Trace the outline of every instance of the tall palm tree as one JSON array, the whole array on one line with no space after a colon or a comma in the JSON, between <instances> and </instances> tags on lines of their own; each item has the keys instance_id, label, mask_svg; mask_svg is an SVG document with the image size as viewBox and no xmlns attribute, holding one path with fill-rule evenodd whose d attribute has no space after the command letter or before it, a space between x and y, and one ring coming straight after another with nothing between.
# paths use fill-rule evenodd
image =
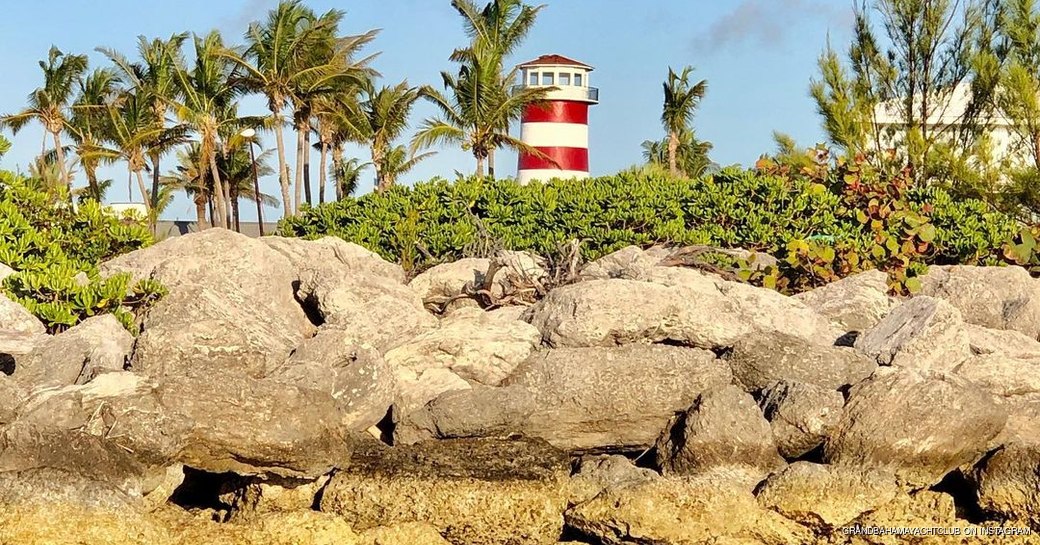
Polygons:
<instances>
[{"instance_id":1,"label":"tall palm tree","mask_svg":"<svg viewBox=\"0 0 1040 545\"><path fill-rule=\"evenodd\" d=\"M140 62L131 62L125 55L110 49L99 48L98 50L111 60L120 74L121 78L131 89L151 112L151 120L162 132L167 130L167 114L178 92L176 77L177 68L182 64L182 47L189 37L187 33L177 33L165 40L157 38L150 41L143 36L139 36L137 47ZM148 154L151 164L152 175L149 209L156 209L160 195L161 158L176 145L182 142L181 136L184 131L179 127L173 127L171 131L161 133L149 146Z\"/></svg>"},{"instance_id":2,"label":"tall palm tree","mask_svg":"<svg viewBox=\"0 0 1040 545\"><path fill-rule=\"evenodd\" d=\"M120 96L115 103L106 105L106 141L112 143L110 147L100 146L83 156L91 161L99 160L110 163L121 160L127 164L128 179L136 177L138 188L148 216L150 217L159 195L152 195L145 184L143 173L147 166L146 157L153 144L161 140L165 128L160 124L156 124L152 116L153 112L144 98L134 93L128 92ZM132 200L132 189L129 193Z\"/></svg>"},{"instance_id":3,"label":"tall palm tree","mask_svg":"<svg viewBox=\"0 0 1040 545\"><path fill-rule=\"evenodd\" d=\"M0 126L6 126L16 133L32 120L38 121L45 128L45 137L41 156L46 150L46 135L52 136L62 181L67 188L71 185L71 180L65 160L64 149L61 140L61 134L66 130L69 116L69 109L80 78L86 73L88 65L87 55L68 55L52 45L47 60L39 63L44 75L44 84L28 95L28 107L17 113L0 116Z\"/></svg>"},{"instance_id":4,"label":"tall palm tree","mask_svg":"<svg viewBox=\"0 0 1040 545\"><path fill-rule=\"evenodd\" d=\"M314 124L313 129L319 141L313 146L319 151L320 162L319 175L319 202L324 203L329 172L335 172L337 161L342 160L342 147L348 142L364 142L362 126L367 126L360 110L357 87L345 87L336 93L325 94L315 98L312 113ZM328 160L330 153L333 157L333 166L329 167ZM337 201L339 198L339 191L337 186Z\"/></svg>"},{"instance_id":5,"label":"tall palm tree","mask_svg":"<svg viewBox=\"0 0 1040 545\"><path fill-rule=\"evenodd\" d=\"M386 169L392 165L402 166L410 158L396 158L392 160L387 156L396 149L394 143L407 128L410 113L412 108L421 95L419 88L409 86L405 80L393 86L383 86L377 90L368 84L363 91L363 97L357 108L345 110L357 116L350 125L358 131L358 137L369 145L376 178L376 189L381 192L393 185L396 175L390 176ZM419 161L429 155L425 154Z\"/></svg>"},{"instance_id":6,"label":"tall palm tree","mask_svg":"<svg viewBox=\"0 0 1040 545\"><path fill-rule=\"evenodd\" d=\"M679 143L676 149L676 164L680 173L689 177L695 177L707 173L718 166L707 156L713 147L710 142L697 140L695 134L689 130L684 130L678 135ZM642 143L643 156L647 163L658 165L667 168L669 161L669 146L671 139L667 136L661 140L647 140Z\"/></svg>"},{"instance_id":7,"label":"tall palm tree","mask_svg":"<svg viewBox=\"0 0 1040 545\"><path fill-rule=\"evenodd\" d=\"M97 153L102 147L102 141L105 137L109 106L118 98L120 81L114 70L107 68L93 70L87 77L81 79L79 86L79 93L72 106L72 115L69 121L69 133L74 142L77 156L88 182L86 190L82 196L101 202L102 192L101 185L97 178L97 169L101 158Z\"/></svg>"},{"instance_id":8,"label":"tall palm tree","mask_svg":"<svg viewBox=\"0 0 1040 545\"><path fill-rule=\"evenodd\" d=\"M390 148L383 153L379 164L375 164L377 172L377 191L384 191L396 184L398 178L411 170L422 161L434 155L436 152L427 152L413 155L405 146L399 145Z\"/></svg>"},{"instance_id":9,"label":"tall palm tree","mask_svg":"<svg viewBox=\"0 0 1040 545\"><path fill-rule=\"evenodd\" d=\"M177 164L173 171L160 179L163 186L184 190L194 204L196 211L196 224L200 230L205 228L207 224L211 226L215 225L214 221L207 222L207 206L211 199L212 191L212 185L208 162L202 158L201 147L198 142L192 142L176 151L175 157Z\"/></svg>"},{"instance_id":10,"label":"tall palm tree","mask_svg":"<svg viewBox=\"0 0 1040 545\"><path fill-rule=\"evenodd\" d=\"M334 150L333 159L332 170L330 174L336 185L336 196L337 200L341 200L346 197L355 193L359 185L361 173L372 164L368 162L362 162L357 158L352 158L348 160L343 160L341 148L337 154Z\"/></svg>"},{"instance_id":11,"label":"tall palm tree","mask_svg":"<svg viewBox=\"0 0 1040 545\"><path fill-rule=\"evenodd\" d=\"M663 83L664 99L661 119L668 136L668 167L673 176L679 176L678 159L678 150L680 143L680 135L685 131L689 131L695 113L707 90L707 83L705 79L693 84L689 83L693 68L687 65L678 75L670 66L667 80Z\"/></svg>"}]
</instances>

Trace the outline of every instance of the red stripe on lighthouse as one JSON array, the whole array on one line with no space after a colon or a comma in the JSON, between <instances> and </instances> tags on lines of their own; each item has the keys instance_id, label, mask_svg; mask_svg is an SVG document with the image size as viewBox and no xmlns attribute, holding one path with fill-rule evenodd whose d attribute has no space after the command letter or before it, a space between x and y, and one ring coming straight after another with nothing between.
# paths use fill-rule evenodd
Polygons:
<instances>
[{"instance_id":1,"label":"red stripe on lighthouse","mask_svg":"<svg viewBox=\"0 0 1040 545\"><path fill-rule=\"evenodd\" d=\"M540 105L536 104L528 105L522 118L522 122L550 122L588 124L588 103L569 101L549 101Z\"/></svg>"},{"instance_id":2,"label":"red stripe on lighthouse","mask_svg":"<svg viewBox=\"0 0 1040 545\"><path fill-rule=\"evenodd\" d=\"M552 159L557 165L543 157L522 153L519 157L519 170L530 170L553 169L579 171L588 172L588 148L560 147L536 147L538 151Z\"/></svg>"}]
</instances>

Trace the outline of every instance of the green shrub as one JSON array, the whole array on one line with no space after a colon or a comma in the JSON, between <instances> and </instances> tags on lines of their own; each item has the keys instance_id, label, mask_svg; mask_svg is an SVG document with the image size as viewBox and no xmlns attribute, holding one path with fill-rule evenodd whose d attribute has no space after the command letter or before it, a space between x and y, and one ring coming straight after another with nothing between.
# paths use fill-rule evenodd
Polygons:
<instances>
[{"instance_id":1,"label":"green shrub","mask_svg":"<svg viewBox=\"0 0 1040 545\"><path fill-rule=\"evenodd\" d=\"M106 214L97 202L90 201L72 208L65 193L44 191L32 180L7 172L0 172L0 261L17 271L3 281L2 290L38 317L51 332L59 332L91 316L111 312L131 331L135 330L133 312L151 303L165 292L163 287L152 281L133 282L129 274L119 274L106 278L99 276L99 262L151 244L151 236L142 222Z\"/></svg>"}]
</instances>

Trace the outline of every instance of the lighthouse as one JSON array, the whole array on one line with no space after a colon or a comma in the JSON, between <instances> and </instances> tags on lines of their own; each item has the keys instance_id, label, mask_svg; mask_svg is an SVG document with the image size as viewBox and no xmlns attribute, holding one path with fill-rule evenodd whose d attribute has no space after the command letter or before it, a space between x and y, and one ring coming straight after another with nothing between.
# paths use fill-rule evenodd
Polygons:
<instances>
[{"instance_id":1,"label":"lighthouse","mask_svg":"<svg viewBox=\"0 0 1040 545\"><path fill-rule=\"evenodd\" d=\"M542 55L536 59L519 65L523 87L555 87L547 93L545 102L527 107L521 118L521 141L539 151L539 155L520 152L518 162L518 180L522 185L534 180L546 181L554 178L575 179L589 177L588 142L588 112L590 106L598 103L598 89L589 86L589 75L593 67L560 55Z\"/></svg>"}]
</instances>

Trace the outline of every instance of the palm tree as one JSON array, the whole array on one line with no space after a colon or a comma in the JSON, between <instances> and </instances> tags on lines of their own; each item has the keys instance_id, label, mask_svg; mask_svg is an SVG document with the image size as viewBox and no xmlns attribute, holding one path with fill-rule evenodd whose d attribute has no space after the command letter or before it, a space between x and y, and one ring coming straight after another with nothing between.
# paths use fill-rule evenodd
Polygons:
<instances>
[{"instance_id":1,"label":"palm tree","mask_svg":"<svg viewBox=\"0 0 1040 545\"><path fill-rule=\"evenodd\" d=\"M330 174L336 185L336 194L337 200L341 200L347 196L351 195L358 189L361 173L372 164L368 162L363 163L357 158L352 158L346 161L343 160L342 151L337 154L334 147L332 170Z\"/></svg>"},{"instance_id":2,"label":"palm tree","mask_svg":"<svg viewBox=\"0 0 1040 545\"><path fill-rule=\"evenodd\" d=\"M147 167L146 157L153 143L160 141L166 129L160 124L156 124L152 117L153 111L142 97L134 93L127 92L120 96L115 103L106 105L106 139L113 147L100 146L82 156L91 162L99 160L110 163L120 160L127 163L128 180L136 176L138 188L148 216L153 217L153 208L158 199L158 195L152 195L145 184L143 172ZM132 187L128 194L132 197Z\"/></svg>"},{"instance_id":3,"label":"palm tree","mask_svg":"<svg viewBox=\"0 0 1040 545\"><path fill-rule=\"evenodd\" d=\"M410 159L404 158L396 158L396 164L387 156L396 149L393 142L408 128L408 119L412 108L421 95L419 88L409 86L405 80L392 87L384 86L376 90L370 84L364 88L363 99L357 108L345 110L356 115L354 122L348 124L359 132L358 137L369 144L376 178L376 189L381 192L393 185L397 175L390 175L385 169L392 165L401 166ZM424 154L420 161L430 154Z\"/></svg>"},{"instance_id":4,"label":"palm tree","mask_svg":"<svg viewBox=\"0 0 1040 545\"><path fill-rule=\"evenodd\" d=\"M252 201L258 200L264 205L277 207L280 203L277 199L269 195L261 193L257 195L254 188L254 166L256 176L261 177L272 175L274 171L268 162L272 155L272 150L267 150L256 156L254 163L247 148L241 145L232 148L230 152L221 156L219 162L222 177L230 188L232 199L233 223L236 231L241 232L239 200L244 199Z\"/></svg>"},{"instance_id":5,"label":"palm tree","mask_svg":"<svg viewBox=\"0 0 1040 545\"><path fill-rule=\"evenodd\" d=\"M96 69L80 81L79 93L72 106L72 115L69 121L69 132L75 144L76 152L88 183L85 193L80 195L101 202L102 189L97 177L97 169L99 165L100 157L97 152L102 146L102 141L106 132L106 122L108 115L108 109L118 96L120 80L113 70L106 68Z\"/></svg>"},{"instance_id":6,"label":"palm tree","mask_svg":"<svg viewBox=\"0 0 1040 545\"><path fill-rule=\"evenodd\" d=\"M689 130L694 115L707 90L707 81L703 80L691 85L689 79L693 69L687 65L678 75L673 69L669 67L668 78L663 84L664 100L661 120L668 135L668 163L670 172L674 176L679 176L678 159L678 148L680 144L680 134Z\"/></svg>"},{"instance_id":7,"label":"palm tree","mask_svg":"<svg viewBox=\"0 0 1040 545\"><path fill-rule=\"evenodd\" d=\"M176 76L177 69L182 63L182 46L188 38L188 33L172 34L166 41L158 38L149 41L143 36L138 37L138 54L141 62L132 62L120 53L110 49L99 48L98 50L109 58L119 71L122 79L131 89L151 112L151 120L159 128L166 132L167 114L178 91ZM161 157L182 141L183 128L175 127L171 131L158 135L151 144L148 151L153 175L149 209L156 209L161 195L160 186Z\"/></svg>"},{"instance_id":8,"label":"palm tree","mask_svg":"<svg viewBox=\"0 0 1040 545\"><path fill-rule=\"evenodd\" d=\"M342 147L348 142L360 142L364 140L362 128L354 124L364 125L357 96L358 88L344 87L339 92L322 95L314 99L312 113L314 124L313 129L319 141L313 146L319 151L320 162L319 175L319 203L325 203L325 193L329 172L336 172L336 162L342 160ZM330 152L333 156L333 166L327 165ZM340 193L337 186L337 201Z\"/></svg>"},{"instance_id":9,"label":"palm tree","mask_svg":"<svg viewBox=\"0 0 1040 545\"><path fill-rule=\"evenodd\" d=\"M69 107L79 81L87 70L88 60L86 55L69 55L52 46L46 61L40 61L39 65L44 73L44 85L32 92L28 98L28 107L17 113L0 116L0 126L6 126L16 133L32 120L38 121L45 128L45 137L41 156L46 150L46 135L52 137L61 173L61 180L67 188L72 184L65 160L64 151L60 135L66 130L69 116Z\"/></svg>"},{"instance_id":10,"label":"palm tree","mask_svg":"<svg viewBox=\"0 0 1040 545\"><path fill-rule=\"evenodd\" d=\"M709 172L718 166L707 156L713 147L710 142L697 140L693 131L685 130L678 135L679 143L676 149L676 164L680 173L689 177L695 177ZM667 136L661 140L647 140L642 143L643 156L647 163L666 167L669 163L669 146L671 139Z\"/></svg>"},{"instance_id":11,"label":"palm tree","mask_svg":"<svg viewBox=\"0 0 1040 545\"><path fill-rule=\"evenodd\" d=\"M201 230L207 225L207 206L211 199L212 187L208 161L202 159L201 147L198 142L193 142L176 152L177 167L171 173L161 178L161 184L166 187L184 190L195 206L197 227ZM211 220L208 225L216 225Z\"/></svg>"},{"instance_id":12,"label":"palm tree","mask_svg":"<svg viewBox=\"0 0 1040 545\"><path fill-rule=\"evenodd\" d=\"M396 184L398 178L411 170L420 162L434 155L436 152L427 152L419 154L410 154L408 149L404 146L399 145L386 150L381 157L380 163L375 164L377 172L377 191L384 191Z\"/></svg>"}]
</instances>

